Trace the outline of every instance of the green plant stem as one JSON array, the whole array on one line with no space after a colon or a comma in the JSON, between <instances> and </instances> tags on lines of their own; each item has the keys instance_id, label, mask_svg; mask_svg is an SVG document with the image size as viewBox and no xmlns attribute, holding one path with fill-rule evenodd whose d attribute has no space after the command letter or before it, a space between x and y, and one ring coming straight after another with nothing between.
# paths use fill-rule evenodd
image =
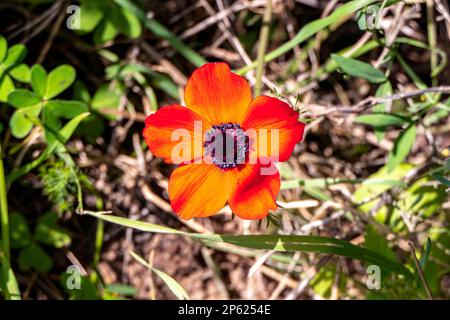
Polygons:
<instances>
[{"instance_id":1,"label":"green plant stem","mask_svg":"<svg viewBox=\"0 0 450 320\"><path fill-rule=\"evenodd\" d=\"M409 241L408 243L410 247L414 262L420 278L423 284L427 295L429 300L433 300L433 296L432 295L431 290L428 283L426 279L423 271L419 261L417 258L415 251L415 248L412 242Z\"/></svg>"},{"instance_id":2,"label":"green plant stem","mask_svg":"<svg viewBox=\"0 0 450 320\"><path fill-rule=\"evenodd\" d=\"M436 27L434 19L434 5L433 0L426 0L427 16L427 24L428 40L431 53L430 62L432 85L435 86L437 85L437 71L436 73L438 62L437 60L436 43L437 45Z\"/></svg>"},{"instance_id":3,"label":"green plant stem","mask_svg":"<svg viewBox=\"0 0 450 320\"><path fill-rule=\"evenodd\" d=\"M384 0L382 4L381 5L376 18L375 23L375 29L379 29L379 25L381 18L382 11L383 11L386 6L387 2L387 0ZM374 33L375 35L377 34L375 33Z\"/></svg>"},{"instance_id":4,"label":"green plant stem","mask_svg":"<svg viewBox=\"0 0 450 320\"><path fill-rule=\"evenodd\" d=\"M266 6L262 22L262 25L260 33L258 49L257 57L256 78L254 92L255 90L255 96L261 95L262 81L263 74L264 70L264 58L268 42L269 33L270 29L270 25L272 12L272 0L266 0Z\"/></svg>"},{"instance_id":5,"label":"green plant stem","mask_svg":"<svg viewBox=\"0 0 450 320\"><path fill-rule=\"evenodd\" d=\"M94 255L93 264L94 269L96 269L100 261L102 245L104 236L104 221L99 219L97 222L96 232L95 245L95 251Z\"/></svg>"},{"instance_id":6,"label":"green plant stem","mask_svg":"<svg viewBox=\"0 0 450 320\"><path fill-rule=\"evenodd\" d=\"M9 300L11 297L8 286L7 285L9 277L10 263L10 246L9 227L8 212L7 195L5 178L4 171L3 159L2 150L0 144L0 201L1 219L2 241L2 255L3 253L2 262L3 282L4 284L2 289L3 293L5 299Z\"/></svg>"},{"instance_id":7,"label":"green plant stem","mask_svg":"<svg viewBox=\"0 0 450 320\"><path fill-rule=\"evenodd\" d=\"M280 56L288 52L314 35L318 32L328 27L333 24L343 20L347 17L363 7L372 4L378 0L355 0L346 3L339 7L335 11L325 18L315 20L303 26L293 38L274 50L268 53L264 57L264 61L267 62L271 61ZM235 71L237 74L242 75L251 70L255 69L257 66L257 61Z\"/></svg>"}]
</instances>

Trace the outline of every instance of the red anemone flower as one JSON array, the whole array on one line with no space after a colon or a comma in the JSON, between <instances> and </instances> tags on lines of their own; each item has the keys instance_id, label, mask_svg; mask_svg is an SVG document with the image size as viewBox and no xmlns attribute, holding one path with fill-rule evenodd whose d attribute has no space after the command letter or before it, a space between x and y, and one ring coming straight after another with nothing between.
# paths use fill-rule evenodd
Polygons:
<instances>
[{"instance_id":1,"label":"red anemone flower","mask_svg":"<svg viewBox=\"0 0 450 320\"><path fill-rule=\"evenodd\" d=\"M185 101L186 107L176 104L163 107L146 119L143 135L147 144L154 155L163 158L166 162L180 164L170 176L168 189L170 201L174 212L182 218L187 220L193 217L206 217L217 213L228 203L234 214L244 219L262 219L272 210L277 209L276 198L280 188L279 173L272 163L287 161L295 146L303 138L304 124L298 121L298 113L285 102L269 96L260 96L252 100L250 87L244 78L232 73L228 65L224 63L208 63L194 71L185 88ZM183 151L179 152L181 137L187 134L191 141L183 141ZM223 139L227 142L219 146L213 143ZM264 170L271 168L276 170Z\"/></svg>"}]
</instances>

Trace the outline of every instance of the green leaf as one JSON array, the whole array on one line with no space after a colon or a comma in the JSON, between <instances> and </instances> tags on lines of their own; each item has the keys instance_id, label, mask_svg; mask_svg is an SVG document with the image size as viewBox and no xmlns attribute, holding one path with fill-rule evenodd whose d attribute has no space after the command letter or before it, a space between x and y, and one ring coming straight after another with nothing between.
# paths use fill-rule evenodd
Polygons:
<instances>
[{"instance_id":1,"label":"green leaf","mask_svg":"<svg viewBox=\"0 0 450 320\"><path fill-rule=\"evenodd\" d=\"M46 91L47 81L47 73L45 69L40 65L34 65L31 70L31 85L33 89L33 91L41 97L44 97Z\"/></svg>"},{"instance_id":2,"label":"green leaf","mask_svg":"<svg viewBox=\"0 0 450 320\"><path fill-rule=\"evenodd\" d=\"M21 250L19 257L19 268L23 271L27 271L33 268L38 271L43 272L49 272L53 264L52 260L42 247L35 243L31 243Z\"/></svg>"},{"instance_id":3,"label":"green leaf","mask_svg":"<svg viewBox=\"0 0 450 320\"><path fill-rule=\"evenodd\" d=\"M150 270L154 272L167 286L172 293L180 300L189 300L189 296L188 295L182 286L174 279L170 276L164 272L149 265L143 258L139 256L135 253L131 251L130 253L133 258L140 263L145 266Z\"/></svg>"},{"instance_id":4,"label":"green leaf","mask_svg":"<svg viewBox=\"0 0 450 320\"><path fill-rule=\"evenodd\" d=\"M61 122L60 118L47 108L44 108L42 114L42 123L44 127L45 131L45 139L46 141L49 145L53 143L58 138L54 135L57 135L61 127L62 122Z\"/></svg>"},{"instance_id":5,"label":"green leaf","mask_svg":"<svg viewBox=\"0 0 450 320\"><path fill-rule=\"evenodd\" d=\"M327 194L320 189L320 188L305 186L303 190L308 194L315 198L320 200L323 201L332 201L332 198Z\"/></svg>"},{"instance_id":6,"label":"green leaf","mask_svg":"<svg viewBox=\"0 0 450 320\"><path fill-rule=\"evenodd\" d=\"M378 97L386 97L390 95L392 95L393 91L391 83L388 81L386 81L380 85L377 89L375 96ZM389 102L378 104L372 107L373 112L386 112L389 110L388 106ZM374 129L376 137L378 141L381 141L384 137L385 128L378 128L374 127L376 128Z\"/></svg>"},{"instance_id":7,"label":"green leaf","mask_svg":"<svg viewBox=\"0 0 450 320\"><path fill-rule=\"evenodd\" d=\"M117 118L116 116L101 112L101 109L111 109L116 110L119 108L120 102L121 92L118 88L112 87L108 85L101 85L95 93L92 99L91 105L92 109L96 110L100 112L109 119L113 120Z\"/></svg>"},{"instance_id":8,"label":"green leaf","mask_svg":"<svg viewBox=\"0 0 450 320\"><path fill-rule=\"evenodd\" d=\"M2 284L0 289L5 289L9 292L8 293L7 295L3 293L3 296L9 296L9 299L14 300L21 300L20 292L16 278L12 269L10 267L7 272L7 277L6 281L3 277L3 272L0 272L0 284Z\"/></svg>"},{"instance_id":9,"label":"green leaf","mask_svg":"<svg viewBox=\"0 0 450 320\"><path fill-rule=\"evenodd\" d=\"M111 20L107 19L103 19L95 30L94 32L93 39L95 44L102 44L115 38L118 32L116 28L116 27Z\"/></svg>"},{"instance_id":10,"label":"green leaf","mask_svg":"<svg viewBox=\"0 0 450 320\"><path fill-rule=\"evenodd\" d=\"M16 80L20 82L27 83L29 83L31 79L31 73L30 69L26 64L22 63L14 67L10 70L9 75Z\"/></svg>"},{"instance_id":11,"label":"green leaf","mask_svg":"<svg viewBox=\"0 0 450 320\"><path fill-rule=\"evenodd\" d=\"M397 205L395 208L392 219L398 219L403 225L403 220L400 213L405 212L417 215L423 218L428 218L437 212L442 209L442 204L448 199L448 195L443 185L434 186L430 185L431 178L427 176L416 181L404 192L399 197Z\"/></svg>"},{"instance_id":12,"label":"green leaf","mask_svg":"<svg viewBox=\"0 0 450 320\"><path fill-rule=\"evenodd\" d=\"M332 57L343 71L344 72L352 76L362 78L367 80L373 83L380 83L386 81L387 79L383 72L380 71L369 64L355 59L349 58L344 57L336 54L332 54Z\"/></svg>"},{"instance_id":13,"label":"green leaf","mask_svg":"<svg viewBox=\"0 0 450 320\"><path fill-rule=\"evenodd\" d=\"M385 238L385 237L378 234L375 228L371 225L367 225L366 227L364 247L365 247L386 257L391 260L395 261L397 260L394 253L390 247L389 248L388 243Z\"/></svg>"},{"instance_id":14,"label":"green leaf","mask_svg":"<svg viewBox=\"0 0 450 320\"><path fill-rule=\"evenodd\" d=\"M227 243L247 248L285 252L299 251L304 252L313 252L327 254L333 254L347 257L379 265L395 272L410 276L410 272L402 265L370 250L356 246L346 241L334 238L315 236L277 235L235 235L207 234L187 233L174 229L158 225L100 213L89 212L84 213L98 218L107 221L146 232L167 233L183 235L191 238L198 239L204 242L208 245L211 243Z\"/></svg>"},{"instance_id":15,"label":"green leaf","mask_svg":"<svg viewBox=\"0 0 450 320\"><path fill-rule=\"evenodd\" d=\"M99 290L97 287L97 285L92 277L86 276L80 276L79 281L79 288L75 287L68 287L69 284L74 284L74 276L78 277L79 276L72 272L76 272L76 269L72 269L70 273L65 271L60 277L60 282L65 291L70 295L70 299L77 300L98 300L102 298L99 294Z\"/></svg>"},{"instance_id":16,"label":"green leaf","mask_svg":"<svg viewBox=\"0 0 450 320\"><path fill-rule=\"evenodd\" d=\"M264 57L265 62L271 61L293 49L320 31L336 23L347 20L350 15L364 7L378 1L376 0L354 0L345 3L340 6L327 17L321 17L303 26L293 38L274 50L266 54ZM236 73L242 75L250 70L255 69L257 65L256 60L249 65L238 70Z\"/></svg>"},{"instance_id":17,"label":"green leaf","mask_svg":"<svg viewBox=\"0 0 450 320\"><path fill-rule=\"evenodd\" d=\"M14 84L12 80L8 75L4 74L1 78L0 76L0 101L2 102L6 102L8 97L11 92L15 90L15 88Z\"/></svg>"},{"instance_id":18,"label":"green leaf","mask_svg":"<svg viewBox=\"0 0 450 320\"><path fill-rule=\"evenodd\" d=\"M34 124L33 122L28 119L28 117L32 118L38 116L42 108L40 104L36 106L22 108L15 111L12 116L9 123L11 130L13 136L19 139L24 138L31 130Z\"/></svg>"},{"instance_id":19,"label":"green leaf","mask_svg":"<svg viewBox=\"0 0 450 320\"><path fill-rule=\"evenodd\" d=\"M426 114L424 118L423 119L423 124L426 126L424 127L429 127L437 123L443 119L445 119L449 117L450 113L450 108L446 109L437 109L436 111Z\"/></svg>"},{"instance_id":20,"label":"green leaf","mask_svg":"<svg viewBox=\"0 0 450 320\"><path fill-rule=\"evenodd\" d=\"M173 82L171 78L156 72L145 66L137 63L130 63L125 65L115 64L110 66L106 68L107 79L123 78L128 75L132 75L136 79L140 76L142 77L141 73L150 75L152 79L152 83L155 87L159 88L175 99L179 99L178 93L178 89L177 85Z\"/></svg>"},{"instance_id":21,"label":"green leaf","mask_svg":"<svg viewBox=\"0 0 450 320\"><path fill-rule=\"evenodd\" d=\"M354 118L355 122L364 124L372 126L378 128L385 128L389 126L398 126L410 122L410 119L400 116L392 114L382 113L375 113L371 114L358 116Z\"/></svg>"},{"instance_id":22,"label":"green leaf","mask_svg":"<svg viewBox=\"0 0 450 320\"><path fill-rule=\"evenodd\" d=\"M25 89L17 89L9 94L8 99L8 103L14 107L19 109L20 108L29 107L34 106L40 103L40 98L35 93Z\"/></svg>"},{"instance_id":23,"label":"green leaf","mask_svg":"<svg viewBox=\"0 0 450 320\"><path fill-rule=\"evenodd\" d=\"M379 184L381 185L385 185L401 187L405 187L405 185L402 181L393 179L383 178L352 179L342 178L314 178L310 179L302 179L286 180L281 182L281 190L289 189L293 189L301 187L310 188L326 188L333 185L340 184L352 184L375 185Z\"/></svg>"},{"instance_id":24,"label":"green leaf","mask_svg":"<svg viewBox=\"0 0 450 320\"><path fill-rule=\"evenodd\" d=\"M43 106L50 111L58 117L67 119L71 119L76 116L80 114L88 111L88 106L84 102L78 101L56 100L50 100Z\"/></svg>"},{"instance_id":25,"label":"green leaf","mask_svg":"<svg viewBox=\"0 0 450 320\"><path fill-rule=\"evenodd\" d=\"M88 142L92 144L95 144L96 140L103 132L105 128L105 124L102 118L96 114L90 114L79 126L77 129L77 134L78 134L85 137Z\"/></svg>"},{"instance_id":26,"label":"green leaf","mask_svg":"<svg viewBox=\"0 0 450 320\"><path fill-rule=\"evenodd\" d=\"M366 180L374 181L378 180L380 182L376 184L370 183L364 183L357 188L353 194L354 201L357 203L365 203L359 206L359 208L362 212L369 213L378 202L378 199L374 199L372 198L385 192L394 187L405 187L404 183L401 182L402 178L411 170L415 167L407 163L402 163L395 168L392 172L388 172L387 165L383 167L373 174L369 176ZM375 213L375 220L383 224L385 222L387 213L386 208L382 208ZM398 181L398 184L393 183L393 181ZM368 199L373 199L372 201L368 201Z\"/></svg>"},{"instance_id":27,"label":"green leaf","mask_svg":"<svg viewBox=\"0 0 450 320\"><path fill-rule=\"evenodd\" d=\"M434 173L433 172L432 177L437 180L441 183L447 187L450 187L450 180L445 177L442 175L438 173Z\"/></svg>"},{"instance_id":28,"label":"green leaf","mask_svg":"<svg viewBox=\"0 0 450 320\"><path fill-rule=\"evenodd\" d=\"M89 103L91 99L91 96L88 89L84 83L82 82L83 81L77 80L74 85L73 90L73 100L77 100L82 101L86 103Z\"/></svg>"},{"instance_id":29,"label":"green leaf","mask_svg":"<svg viewBox=\"0 0 450 320\"><path fill-rule=\"evenodd\" d=\"M129 296L133 296L137 293L137 289L134 287L129 285L119 284L110 284L105 287L105 290L111 293L120 295Z\"/></svg>"},{"instance_id":30,"label":"green leaf","mask_svg":"<svg viewBox=\"0 0 450 320\"><path fill-rule=\"evenodd\" d=\"M432 227L429 231L429 237L431 238L433 245L431 246L431 250L430 255L432 259L442 265L450 265L450 256L448 253L448 248L450 248L450 229L447 227Z\"/></svg>"},{"instance_id":31,"label":"green leaf","mask_svg":"<svg viewBox=\"0 0 450 320\"><path fill-rule=\"evenodd\" d=\"M420 259L420 265L423 270L426 268L426 265L431 251L432 243L430 238L428 237L425 245L424 252Z\"/></svg>"},{"instance_id":32,"label":"green leaf","mask_svg":"<svg viewBox=\"0 0 450 320\"><path fill-rule=\"evenodd\" d=\"M0 35L0 64L1 64L6 56L7 52L7 45L8 47L7 41L4 37Z\"/></svg>"},{"instance_id":33,"label":"green leaf","mask_svg":"<svg viewBox=\"0 0 450 320\"><path fill-rule=\"evenodd\" d=\"M9 217L10 234L11 240L11 248L15 249L23 247L29 244L31 240L31 233L29 229L28 224L25 218L22 214L18 213L11 213Z\"/></svg>"},{"instance_id":34,"label":"green leaf","mask_svg":"<svg viewBox=\"0 0 450 320\"><path fill-rule=\"evenodd\" d=\"M46 92L44 96L45 99L50 99L58 95L69 87L74 81L76 77L76 70L72 66L68 65L60 65L50 72L47 78Z\"/></svg>"},{"instance_id":35,"label":"green leaf","mask_svg":"<svg viewBox=\"0 0 450 320\"><path fill-rule=\"evenodd\" d=\"M26 47L22 44L18 44L13 46L7 51L7 54L5 60L4 60L2 65L3 65L5 69L7 69L13 66L21 63L25 57L27 53L27 51Z\"/></svg>"},{"instance_id":36,"label":"green leaf","mask_svg":"<svg viewBox=\"0 0 450 320\"><path fill-rule=\"evenodd\" d=\"M125 35L130 38L136 38L140 36L142 31L141 23L135 15L130 11L123 8L118 8L112 11L112 18L114 22L118 27L121 32Z\"/></svg>"},{"instance_id":37,"label":"green leaf","mask_svg":"<svg viewBox=\"0 0 450 320\"><path fill-rule=\"evenodd\" d=\"M142 33L142 28L141 24L139 20L134 14L134 13L128 10L124 9L123 10L123 14L127 23L127 27L124 29L122 29L122 32L127 36L131 38L138 38Z\"/></svg>"},{"instance_id":38,"label":"green leaf","mask_svg":"<svg viewBox=\"0 0 450 320\"><path fill-rule=\"evenodd\" d=\"M393 94L392 84L388 81L387 81L379 85L376 92L375 96L380 98L389 96ZM386 112L388 111L386 107L387 103L383 103L375 105L371 109L375 112Z\"/></svg>"},{"instance_id":39,"label":"green leaf","mask_svg":"<svg viewBox=\"0 0 450 320\"><path fill-rule=\"evenodd\" d=\"M374 178L370 179L364 179L364 182L363 180L362 185L375 185L377 184L392 187L406 188L407 186L403 181L399 180L391 179L387 179L383 178L381 179Z\"/></svg>"},{"instance_id":40,"label":"green leaf","mask_svg":"<svg viewBox=\"0 0 450 320\"><path fill-rule=\"evenodd\" d=\"M102 108L108 108L117 109L119 105L120 101L121 92L118 88L112 87L106 84L99 87L95 93L91 103L93 109L98 110Z\"/></svg>"},{"instance_id":41,"label":"green leaf","mask_svg":"<svg viewBox=\"0 0 450 320\"><path fill-rule=\"evenodd\" d=\"M75 31L79 33L88 33L94 30L99 23L103 17L105 12L102 7L95 3L89 3L83 2L80 7L80 29Z\"/></svg>"},{"instance_id":42,"label":"green leaf","mask_svg":"<svg viewBox=\"0 0 450 320\"><path fill-rule=\"evenodd\" d=\"M388 167L388 171L390 172L406 158L410 151L414 143L416 136L416 126L412 123L396 140L393 149L390 153L387 165Z\"/></svg>"},{"instance_id":43,"label":"green leaf","mask_svg":"<svg viewBox=\"0 0 450 320\"><path fill-rule=\"evenodd\" d=\"M310 285L316 294L324 298L330 298L332 291L333 286L336 281L336 277L339 276L339 287L340 291L345 292L345 276L343 272L339 272L339 275L336 274L338 270L337 271L336 265L332 263L329 263L319 269L317 273L311 281Z\"/></svg>"},{"instance_id":44,"label":"green leaf","mask_svg":"<svg viewBox=\"0 0 450 320\"><path fill-rule=\"evenodd\" d=\"M62 143L56 139L49 144L42 154L36 159L26 164L19 168L13 170L6 178L7 184L11 183L20 177L37 167L51 155L52 155ZM71 120L60 130L59 135L63 144L68 141L75 130L82 120L86 118L89 114L88 112L77 116Z\"/></svg>"},{"instance_id":45,"label":"green leaf","mask_svg":"<svg viewBox=\"0 0 450 320\"><path fill-rule=\"evenodd\" d=\"M377 29L376 22L376 18L379 13L380 7L377 5L372 5L365 8L362 10L358 11L357 16L357 21L359 29L364 31L369 30L373 30Z\"/></svg>"},{"instance_id":46,"label":"green leaf","mask_svg":"<svg viewBox=\"0 0 450 320\"><path fill-rule=\"evenodd\" d=\"M357 13L356 17L357 21L358 28L363 31L364 31L368 30L367 21L367 16L365 10L359 10Z\"/></svg>"},{"instance_id":47,"label":"green leaf","mask_svg":"<svg viewBox=\"0 0 450 320\"><path fill-rule=\"evenodd\" d=\"M80 122L84 120L89 114L88 112L79 115L72 119L61 129L59 133L61 138L62 138L62 141L57 141L53 144L49 145L49 147L54 148L52 147L56 148L58 143L66 143L70 138L76 129Z\"/></svg>"},{"instance_id":48,"label":"green leaf","mask_svg":"<svg viewBox=\"0 0 450 320\"><path fill-rule=\"evenodd\" d=\"M397 51L395 56L399 62L400 65L403 70L411 79L414 83L420 90L424 90L428 87L422 80L406 62L399 54ZM432 100L432 98L431 94L426 94L424 95L428 98L426 99Z\"/></svg>"},{"instance_id":49,"label":"green leaf","mask_svg":"<svg viewBox=\"0 0 450 320\"><path fill-rule=\"evenodd\" d=\"M99 50L96 52L100 55L99 56L111 62L116 63L120 61L120 60L119 56L115 53L109 50L103 49Z\"/></svg>"},{"instance_id":50,"label":"green leaf","mask_svg":"<svg viewBox=\"0 0 450 320\"><path fill-rule=\"evenodd\" d=\"M115 4L116 3L123 8L131 12L141 21L144 26L158 37L168 41L170 45L195 66L199 67L207 62L207 61L194 50L188 46L177 37L168 29L163 25L154 19L155 18L149 19L147 16L146 12L141 9L136 5L132 2L128 0L115 0Z\"/></svg>"},{"instance_id":51,"label":"green leaf","mask_svg":"<svg viewBox=\"0 0 450 320\"><path fill-rule=\"evenodd\" d=\"M35 239L40 242L45 244L50 245L56 248L61 248L66 246L70 244L71 240L69 233L65 230L57 225L58 215L50 212L45 214L39 218L35 233Z\"/></svg>"}]
</instances>

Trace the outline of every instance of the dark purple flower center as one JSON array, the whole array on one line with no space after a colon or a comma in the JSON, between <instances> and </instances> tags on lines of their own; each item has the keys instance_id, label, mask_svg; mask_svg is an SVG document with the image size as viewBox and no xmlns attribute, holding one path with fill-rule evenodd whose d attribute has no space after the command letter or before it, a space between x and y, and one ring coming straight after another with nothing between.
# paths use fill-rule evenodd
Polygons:
<instances>
[{"instance_id":1,"label":"dark purple flower center","mask_svg":"<svg viewBox=\"0 0 450 320\"><path fill-rule=\"evenodd\" d=\"M239 124L231 123L223 123L225 124L215 125L205 133L204 154L211 157L214 164L222 169L234 168L241 164L244 164L249 150L249 138Z\"/></svg>"}]
</instances>

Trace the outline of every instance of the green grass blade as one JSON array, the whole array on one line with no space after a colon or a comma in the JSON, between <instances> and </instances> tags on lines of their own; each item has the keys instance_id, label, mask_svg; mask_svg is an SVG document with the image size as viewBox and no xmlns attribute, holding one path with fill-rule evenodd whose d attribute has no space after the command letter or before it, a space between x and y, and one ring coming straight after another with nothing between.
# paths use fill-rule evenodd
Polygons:
<instances>
[{"instance_id":1,"label":"green grass blade","mask_svg":"<svg viewBox=\"0 0 450 320\"><path fill-rule=\"evenodd\" d=\"M1 241L1 259L2 257L1 266L2 274L0 282L3 296L6 300L15 300L20 299L20 294L15 276L11 268L10 241L10 230L6 184L5 179L2 149L0 145L0 220L2 236Z\"/></svg>"},{"instance_id":2,"label":"green grass blade","mask_svg":"<svg viewBox=\"0 0 450 320\"><path fill-rule=\"evenodd\" d=\"M85 112L70 120L60 131L57 135L55 140L47 146L47 147L38 158L32 161L21 167L14 170L6 177L6 181L8 185L10 184L20 177L29 172L38 166L57 150L58 147L61 146L68 141L81 121L87 117L91 113Z\"/></svg>"},{"instance_id":3,"label":"green grass blade","mask_svg":"<svg viewBox=\"0 0 450 320\"><path fill-rule=\"evenodd\" d=\"M371 64L351 58L346 57L335 54L332 54L332 57L336 62L343 72L352 76L365 79L372 83L379 83L386 82L387 78L384 73L377 69L372 66Z\"/></svg>"},{"instance_id":4,"label":"green grass blade","mask_svg":"<svg viewBox=\"0 0 450 320\"><path fill-rule=\"evenodd\" d=\"M156 274L167 286L172 293L180 300L190 300L190 299L187 293L183 287L174 279L170 276L164 272L160 270L153 267L148 263L141 257L135 253L131 251L130 253L133 258Z\"/></svg>"},{"instance_id":5,"label":"green grass blade","mask_svg":"<svg viewBox=\"0 0 450 320\"><path fill-rule=\"evenodd\" d=\"M286 180L281 182L281 190L298 188L305 187L327 188L327 187L338 184L386 184L398 187L404 188L406 186L402 181L393 179L375 179L377 178L369 179L357 179L335 178L314 178L312 179L300 179Z\"/></svg>"},{"instance_id":6,"label":"green grass blade","mask_svg":"<svg viewBox=\"0 0 450 320\"><path fill-rule=\"evenodd\" d=\"M143 231L149 232L178 234L192 238L208 242L225 243L232 244L237 246L261 250L272 250L282 252L295 252L295 251L320 253L327 254L333 254L359 260L378 265L383 268L408 276L410 276L410 272L402 265L368 249L356 246L346 241L333 238L316 236L282 235L232 235L210 234L203 234L182 232L174 229L145 222L88 211L85 214L113 223Z\"/></svg>"},{"instance_id":7,"label":"green grass blade","mask_svg":"<svg viewBox=\"0 0 450 320\"><path fill-rule=\"evenodd\" d=\"M327 17L318 19L311 22L302 27L296 35L289 41L264 56L264 62L271 61L296 47L297 46L320 31L330 26L331 25L344 19L349 15L366 6L378 1L379 0L354 0L342 5ZM236 71L236 73L241 75L257 67L256 61L251 64Z\"/></svg>"},{"instance_id":8,"label":"green grass blade","mask_svg":"<svg viewBox=\"0 0 450 320\"><path fill-rule=\"evenodd\" d=\"M143 11L137 6L128 0L114 0L117 4L126 9L134 13L147 29L154 33L157 36L163 39L168 41L175 50L176 50L194 65L198 67L208 62L195 51L185 44L164 26L154 19L147 18L145 12Z\"/></svg>"}]
</instances>

